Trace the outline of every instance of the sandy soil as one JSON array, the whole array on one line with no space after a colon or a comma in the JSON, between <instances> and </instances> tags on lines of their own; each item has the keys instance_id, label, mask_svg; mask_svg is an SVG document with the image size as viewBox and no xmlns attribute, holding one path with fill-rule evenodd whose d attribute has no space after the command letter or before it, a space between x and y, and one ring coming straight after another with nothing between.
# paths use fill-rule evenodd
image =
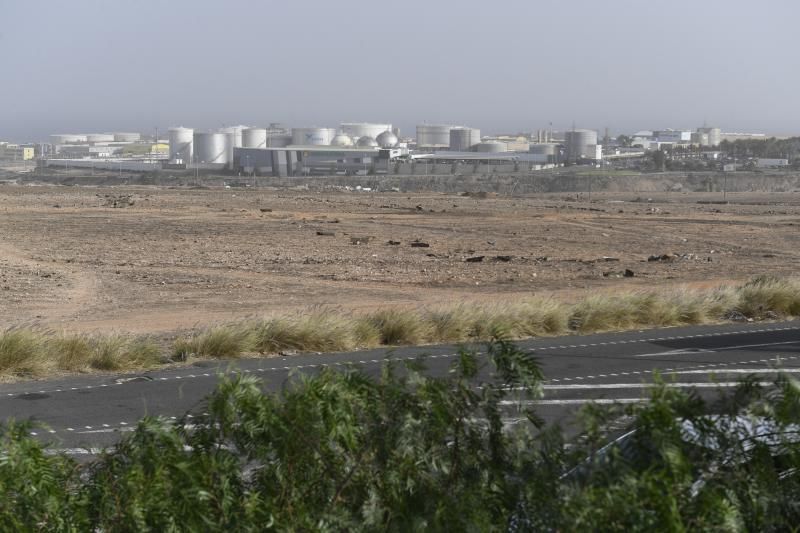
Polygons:
<instances>
[{"instance_id":1,"label":"sandy soil","mask_svg":"<svg viewBox=\"0 0 800 533\"><path fill-rule=\"evenodd\" d=\"M35 325L77 331L113 330L160 334L241 317L302 310L318 306L349 310L392 304L421 305L478 299L502 302L510 298L551 292L570 300L593 291L648 288L678 284L707 285L763 274L794 275L800 262L800 193L728 193L729 204L704 203L721 200L720 195L661 193L648 199L632 193L552 195L512 198L480 198L438 194L374 193L322 193L280 190L224 189L207 190L110 187L104 188L0 185L0 326ZM647 261L650 255L677 254L668 261ZM370 237L369 242L353 245L352 240ZM430 247L412 247L414 240ZM622 277L627 268L634 277ZM466 260L482 256L480 263Z\"/></svg>"}]
</instances>

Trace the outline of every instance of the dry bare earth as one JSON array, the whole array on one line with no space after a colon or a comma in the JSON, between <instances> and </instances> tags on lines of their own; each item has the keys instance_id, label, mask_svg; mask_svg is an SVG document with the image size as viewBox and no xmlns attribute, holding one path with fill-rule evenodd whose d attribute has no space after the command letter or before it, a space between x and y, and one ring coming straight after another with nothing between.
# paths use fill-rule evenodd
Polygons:
<instances>
[{"instance_id":1,"label":"dry bare earth","mask_svg":"<svg viewBox=\"0 0 800 533\"><path fill-rule=\"evenodd\" d=\"M679 194L652 196L653 202L636 201L638 194L594 194L592 199L549 195L526 198L470 198L453 195L386 193L322 193L229 189L83 188L3 186L0 190L0 320L4 326L35 324L74 331L119 330L141 333L163 333L246 316L327 306L348 310L398 305L438 304L477 298L503 302L517 297L555 293L571 301L592 291L665 286L680 282L701 287L769 272L781 276L796 275L800 254L800 194L734 194L731 205L701 204L697 201L720 200L719 195ZM665 261L646 261L649 255L676 254ZM428 243L430 247L411 247L413 241ZM627 268L635 277L620 277ZM481 262L465 261L483 255Z\"/></svg>"}]
</instances>

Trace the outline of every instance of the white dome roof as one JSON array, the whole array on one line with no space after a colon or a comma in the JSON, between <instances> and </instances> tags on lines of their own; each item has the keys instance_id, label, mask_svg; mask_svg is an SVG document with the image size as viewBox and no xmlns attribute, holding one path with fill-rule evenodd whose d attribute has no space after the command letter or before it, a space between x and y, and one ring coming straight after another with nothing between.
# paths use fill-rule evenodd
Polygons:
<instances>
[{"instance_id":1,"label":"white dome roof","mask_svg":"<svg viewBox=\"0 0 800 533\"><path fill-rule=\"evenodd\" d=\"M371 137L367 136L362 136L364 137L359 138L357 142L357 147L377 147L378 145L377 141Z\"/></svg>"},{"instance_id":2,"label":"white dome roof","mask_svg":"<svg viewBox=\"0 0 800 533\"><path fill-rule=\"evenodd\" d=\"M376 140L378 144L383 148L391 148L397 146L399 140L395 134L391 131L387 130L378 135Z\"/></svg>"},{"instance_id":3,"label":"white dome roof","mask_svg":"<svg viewBox=\"0 0 800 533\"><path fill-rule=\"evenodd\" d=\"M353 146L353 141L351 137L345 134L340 133L340 134L335 135L331 141L331 146Z\"/></svg>"}]
</instances>

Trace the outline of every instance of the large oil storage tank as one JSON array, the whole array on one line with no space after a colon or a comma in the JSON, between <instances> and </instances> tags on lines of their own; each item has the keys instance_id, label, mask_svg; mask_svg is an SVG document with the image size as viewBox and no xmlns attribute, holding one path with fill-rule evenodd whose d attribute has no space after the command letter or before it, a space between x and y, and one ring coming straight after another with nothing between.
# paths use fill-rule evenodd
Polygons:
<instances>
[{"instance_id":1,"label":"large oil storage tank","mask_svg":"<svg viewBox=\"0 0 800 533\"><path fill-rule=\"evenodd\" d=\"M424 124L416 126L416 139L418 148L449 148L450 140L450 131L457 126L449 125L434 125Z\"/></svg>"},{"instance_id":2,"label":"large oil storage tank","mask_svg":"<svg viewBox=\"0 0 800 533\"><path fill-rule=\"evenodd\" d=\"M352 147L354 144L353 139L349 136L343 133L335 135L331 142L331 146L348 147Z\"/></svg>"},{"instance_id":3,"label":"large oil storage tank","mask_svg":"<svg viewBox=\"0 0 800 533\"><path fill-rule=\"evenodd\" d=\"M535 143L529 145L529 153L540 155L556 156L559 152L557 143Z\"/></svg>"},{"instance_id":4,"label":"large oil storage tank","mask_svg":"<svg viewBox=\"0 0 800 533\"><path fill-rule=\"evenodd\" d=\"M126 132L115 132L113 135L115 142L136 142L140 140L142 136L138 133Z\"/></svg>"},{"instance_id":5,"label":"large oil storage tank","mask_svg":"<svg viewBox=\"0 0 800 533\"><path fill-rule=\"evenodd\" d=\"M242 130L242 147L247 148L263 148L267 147L267 143L268 133L266 128L247 128Z\"/></svg>"},{"instance_id":6,"label":"large oil storage tank","mask_svg":"<svg viewBox=\"0 0 800 533\"><path fill-rule=\"evenodd\" d=\"M86 135L76 134L56 134L50 136L51 143L56 145L67 144L73 144L84 143L88 141Z\"/></svg>"},{"instance_id":7,"label":"large oil storage tank","mask_svg":"<svg viewBox=\"0 0 800 533\"><path fill-rule=\"evenodd\" d=\"M703 128L699 128L698 131L700 133L704 133L708 135L708 146L714 147L719 145L721 141L721 128L711 128L705 127Z\"/></svg>"},{"instance_id":8,"label":"large oil storage tank","mask_svg":"<svg viewBox=\"0 0 800 533\"><path fill-rule=\"evenodd\" d=\"M382 148L392 148L396 147L399 143L399 139L392 131L386 130L377 136L376 141L378 145Z\"/></svg>"},{"instance_id":9,"label":"large oil storage tank","mask_svg":"<svg viewBox=\"0 0 800 533\"><path fill-rule=\"evenodd\" d=\"M481 142L480 130L475 128L464 128L460 127L451 129L449 133L449 146L451 151L468 151Z\"/></svg>"},{"instance_id":10,"label":"large oil storage tank","mask_svg":"<svg viewBox=\"0 0 800 533\"><path fill-rule=\"evenodd\" d=\"M369 136L363 136L356 141L356 146L360 148L371 148L379 146L377 141L373 138Z\"/></svg>"},{"instance_id":11,"label":"large oil storage tank","mask_svg":"<svg viewBox=\"0 0 800 533\"><path fill-rule=\"evenodd\" d=\"M358 139L362 137L369 137L376 139L382 132L393 129L391 124L367 123L341 123L340 128L341 132L347 135L353 139Z\"/></svg>"},{"instance_id":12,"label":"large oil storage tank","mask_svg":"<svg viewBox=\"0 0 800 533\"><path fill-rule=\"evenodd\" d=\"M297 145L330 145L333 138L336 134L336 130L329 128L323 128L314 127L310 128L292 128L292 144Z\"/></svg>"},{"instance_id":13,"label":"large oil storage tank","mask_svg":"<svg viewBox=\"0 0 800 533\"><path fill-rule=\"evenodd\" d=\"M232 161L229 158L229 144L230 134L221 132L195 132L193 138L194 160L197 163L210 164L228 164Z\"/></svg>"},{"instance_id":14,"label":"large oil storage tank","mask_svg":"<svg viewBox=\"0 0 800 533\"><path fill-rule=\"evenodd\" d=\"M267 140L267 147L285 147L291 145L293 140L293 136L286 134L281 134L269 133Z\"/></svg>"},{"instance_id":15,"label":"large oil storage tank","mask_svg":"<svg viewBox=\"0 0 800 533\"><path fill-rule=\"evenodd\" d=\"M87 142L92 143L113 142L115 139L113 134L97 133L92 134L87 134L86 136Z\"/></svg>"},{"instance_id":16,"label":"large oil storage tank","mask_svg":"<svg viewBox=\"0 0 800 533\"><path fill-rule=\"evenodd\" d=\"M499 141L487 141L479 143L475 147L476 152L489 153L497 153L509 151L506 143Z\"/></svg>"},{"instance_id":17,"label":"large oil storage tank","mask_svg":"<svg viewBox=\"0 0 800 533\"><path fill-rule=\"evenodd\" d=\"M565 145L566 157L568 161L573 162L583 158L594 159L596 153L595 148L598 136L596 130L580 129L575 129L565 132Z\"/></svg>"},{"instance_id":18,"label":"large oil storage tank","mask_svg":"<svg viewBox=\"0 0 800 533\"><path fill-rule=\"evenodd\" d=\"M169 128L168 136L169 140L169 157L170 161L180 160L184 163L191 163L193 160L193 140L194 130L190 128L179 127Z\"/></svg>"}]
</instances>

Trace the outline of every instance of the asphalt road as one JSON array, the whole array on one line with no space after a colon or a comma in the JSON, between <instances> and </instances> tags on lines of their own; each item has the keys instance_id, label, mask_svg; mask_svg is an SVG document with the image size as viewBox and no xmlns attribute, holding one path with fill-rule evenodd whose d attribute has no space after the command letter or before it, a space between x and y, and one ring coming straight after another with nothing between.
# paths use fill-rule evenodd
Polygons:
<instances>
[{"instance_id":1,"label":"asphalt road","mask_svg":"<svg viewBox=\"0 0 800 533\"><path fill-rule=\"evenodd\" d=\"M672 386L683 388L695 387L705 392L732 385L746 374L762 375L767 382L779 372L800 373L800 321L787 322L675 328L519 341L518 346L535 354L545 374L544 397L536 401L538 413L547 421L564 421L585 403L639 402L644 398L655 372L659 372ZM177 419L187 413L202 414L205 396L214 389L220 372L236 371L255 375L263 379L266 390L276 390L284 385L292 372L314 372L326 366L343 367L354 364L373 374L387 358L412 359L426 353L429 372L439 374L446 373L458 349L455 345L370 350L349 353L311 354L227 362L205 361L180 369L151 372L142 375L88 376L63 379L0 385L0 418L31 419L41 424L33 432L37 437L52 443L53 448L75 455L91 455L98 449L112 444L144 415L158 415Z\"/></svg>"}]
</instances>

